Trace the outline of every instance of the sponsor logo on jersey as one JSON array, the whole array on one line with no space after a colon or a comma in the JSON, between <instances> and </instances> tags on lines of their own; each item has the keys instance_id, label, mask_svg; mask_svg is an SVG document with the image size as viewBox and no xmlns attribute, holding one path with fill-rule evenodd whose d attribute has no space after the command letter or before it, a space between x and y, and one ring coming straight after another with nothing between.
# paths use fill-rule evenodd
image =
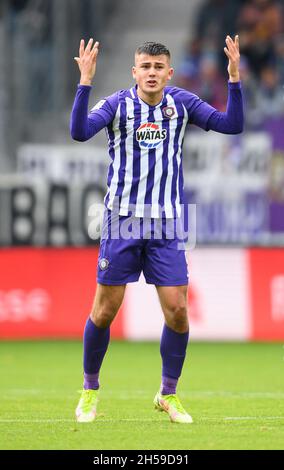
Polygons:
<instances>
[{"instance_id":1,"label":"sponsor logo on jersey","mask_svg":"<svg viewBox=\"0 0 284 470\"><path fill-rule=\"evenodd\" d=\"M141 148L156 148L166 139L167 135L167 130L162 128L159 124L153 123L148 123L148 122L139 126L139 127L136 131L136 138Z\"/></svg>"}]
</instances>

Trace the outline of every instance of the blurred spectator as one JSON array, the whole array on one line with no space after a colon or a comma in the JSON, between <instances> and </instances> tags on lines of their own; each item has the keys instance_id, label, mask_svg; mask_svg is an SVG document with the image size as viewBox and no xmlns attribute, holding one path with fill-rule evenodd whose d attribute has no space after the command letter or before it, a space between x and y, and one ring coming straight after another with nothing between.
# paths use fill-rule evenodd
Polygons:
<instances>
[{"instance_id":1,"label":"blurred spectator","mask_svg":"<svg viewBox=\"0 0 284 470\"><path fill-rule=\"evenodd\" d=\"M44 2L41 0L30 2L22 15L23 26L25 29L29 44L32 45L38 46L38 45L50 42L52 30L52 5L48 2Z\"/></svg>"},{"instance_id":2,"label":"blurred spectator","mask_svg":"<svg viewBox=\"0 0 284 470\"><path fill-rule=\"evenodd\" d=\"M281 83L284 84L284 33L283 35L277 36L275 37L274 44L275 51L276 57L276 63L277 69L279 73L279 78Z\"/></svg>"},{"instance_id":3,"label":"blurred spectator","mask_svg":"<svg viewBox=\"0 0 284 470\"><path fill-rule=\"evenodd\" d=\"M23 10L27 5L29 1L30 0L10 0L10 2L9 2L11 10L14 10L12 11L17 12Z\"/></svg>"},{"instance_id":4,"label":"blurred spectator","mask_svg":"<svg viewBox=\"0 0 284 470\"><path fill-rule=\"evenodd\" d=\"M197 80L194 88L194 92L204 100L217 109L221 111L225 111L227 96L227 92L225 84L223 77L219 72L218 61L216 54L206 53L201 56L199 67L199 76Z\"/></svg>"},{"instance_id":5,"label":"blurred spectator","mask_svg":"<svg viewBox=\"0 0 284 470\"><path fill-rule=\"evenodd\" d=\"M271 62L275 57L275 51L273 47L274 43L274 37L283 31L283 10L280 4L274 0L251 0L243 6L240 12L238 20L238 28L241 41L241 49L243 54L247 56L254 73L259 74L262 66Z\"/></svg>"},{"instance_id":6,"label":"blurred spectator","mask_svg":"<svg viewBox=\"0 0 284 470\"><path fill-rule=\"evenodd\" d=\"M226 89L224 79L219 70L218 59L216 53L210 52L205 52L200 54L198 41L194 41L189 49L189 54L185 56L183 61L177 73L177 77L176 84L194 93L207 102L220 110L224 110L226 102Z\"/></svg>"},{"instance_id":7,"label":"blurred spectator","mask_svg":"<svg viewBox=\"0 0 284 470\"><path fill-rule=\"evenodd\" d=\"M284 112L283 93L283 89L280 83L279 77L279 73L275 67L271 65L266 65L261 71L261 78L260 83L257 89L256 96L256 106L259 117L263 122L273 116L278 117L283 116Z\"/></svg>"},{"instance_id":8,"label":"blurred spectator","mask_svg":"<svg viewBox=\"0 0 284 470\"><path fill-rule=\"evenodd\" d=\"M253 74L249 64L248 60L245 56L241 56L240 65L240 74L242 83L243 95L244 99L245 117L245 126L250 128L254 128L259 126L259 116L256 114L258 113L256 105L256 93L258 85L256 79Z\"/></svg>"},{"instance_id":9,"label":"blurred spectator","mask_svg":"<svg viewBox=\"0 0 284 470\"><path fill-rule=\"evenodd\" d=\"M225 38L228 34L232 36L236 35L236 22L240 8L244 0L206 0L204 4L201 7L197 15L195 36L199 38L203 43L203 44L206 49L213 46L218 56L218 60L220 64L220 68L223 74L225 75L227 59L223 52Z\"/></svg>"},{"instance_id":10,"label":"blurred spectator","mask_svg":"<svg viewBox=\"0 0 284 470\"><path fill-rule=\"evenodd\" d=\"M262 126L267 119L283 116L283 92L282 85L284 81L284 8L283 2L275 0L206 0L198 14L195 35L193 40L188 42L183 60L177 72L177 84L197 94L219 110L224 110L226 99L227 59L223 51L225 35L229 34L232 38L237 32L240 37L241 60L240 69L246 114L246 127L256 129Z\"/></svg>"},{"instance_id":11,"label":"blurred spectator","mask_svg":"<svg viewBox=\"0 0 284 470\"><path fill-rule=\"evenodd\" d=\"M15 53L14 57L16 70L21 69L22 79L22 83L18 82L19 89L25 98L24 109L34 114L49 110L52 105L52 79L53 67L52 44L52 2L47 2L43 0L13 0L10 4L10 26L13 32L13 38ZM25 58L23 61L23 54Z\"/></svg>"},{"instance_id":12,"label":"blurred spectator","mask_svg":"<svg viewBox=\"0 0 284 470\"><path fill-rule=\"evenodd\" d=\"M208 37L211 40L216 40L218 46L223 43L227 34L233 35L236 30L236 24L235 26L237 16L242 0L207 0L202 6L198 14L196 24L196 36L203 40Z\"/></svg>"},{"instance_id":13,"label":"blurred spectator","mask_svg":"<svg viewBox=\"0 0 284 470\"><path fill-rule=\"evenodd\" d=\"M177 70L177 77L176 82L178 86L185 88L190 90L194 88L198 79L199 75L199 70L201 53L202 49L201 46L201 42L197 39L187 42L184 55L180 64Z\"/></svg>"}]
</instances>

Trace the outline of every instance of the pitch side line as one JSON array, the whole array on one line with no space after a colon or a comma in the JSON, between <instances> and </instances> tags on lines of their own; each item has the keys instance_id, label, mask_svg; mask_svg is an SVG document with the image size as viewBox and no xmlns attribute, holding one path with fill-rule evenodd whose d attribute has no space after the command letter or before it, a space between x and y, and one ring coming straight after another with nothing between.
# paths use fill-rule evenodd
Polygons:
<instances>
[{"instance_id":1,"label":"pitch side line","mask_svg":"<svg viewBox=\"0 0 284 470\"><path fill-rule=\"evenodd\" d=\"M200 417L195 419L195 425L203 421L226 421L233 420L231 421L246 420L260 420L258 421L267 420L284 420L284 416L236 416L232 417ZM63 419L0 419L0 424L3 423L18 423L26 424L33 423L72 423L76 423L76 419L66 418L67 419L61 418ZM131 422L151 422L156 423L167 422L160 419L158 420L153 418L149 419L138 419L134 418L116 419L108 419L98 418L95 422L99 424L108 423Z\"/></svg>"},{"instance_id":2,"label":"pitch side line","mask_svg":"<svg viewBox=\"0 0 284 470\"><path fill-rule=\"evenodd\" d=\"M284 399L284 392L246 392L248 391L239 392L216 390L218 391L204 391L180 392L179 396L186 399L194 398L219 397L237 398L266 399ZM152 394L144 391L146 390L138 390L126 391L122 390L114 392L115 391L105 391L101 390L101 397L114 395L120 399L137 399L137 394L141 398L147 398L152 397ZM51 395L61 396L62 394L56 390L43 391L42 389L7 389L2 392L2 397L9 398L11 394L18 395ZM68 394L68 398L74 397L74 394ZM66 398L66 394L64 391L64 395Z\"/></svg>"}]
</instances>

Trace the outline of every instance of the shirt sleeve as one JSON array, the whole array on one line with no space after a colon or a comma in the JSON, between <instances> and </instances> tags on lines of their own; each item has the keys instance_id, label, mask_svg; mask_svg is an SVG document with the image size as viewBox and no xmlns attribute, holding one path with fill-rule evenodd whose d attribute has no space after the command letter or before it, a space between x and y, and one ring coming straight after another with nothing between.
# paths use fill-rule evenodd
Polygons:
<instances>
[{"instance_id":1,"label":"shirt sleeve","mask_svg":"<svg viewBox=\"0 0 284 470\"><path fill-rule=\"evenodd\" d=\"M92 87L84 85L78 85L76 94L72 110L70 124L70 132L73 139L79 141L87 141L102 129L110 124L114 118L116 111L116 102L117 94L99 101L88 114L88 105L90 92Z\"/></svg>"},{"instance_id":2,"label":"shirt sleeve","mask_svg":"<svg viewBox=\"0 0 284 470\"><path fill-rule=\"evenodd\" d=\"M180 95L182 102L186 109L188 114L188 123L197 125L197 126L203 128L201 129L207 130L207 126L208 120L212 113L213 113L217 110L207 103L202 100L196 95L188 91L180 89Z\"/></svg>"},{"instance_id":3,"label":"shirt sleeve","mask_svg":"<svg viewBox=\"0 0 284 470\"><path fill-rule=\"evenodd\" d=\"M207 129L205 130L214 130L214 131L226 134L238 134L242 132L244 124L243 101L241 83L239 82L228 82L228 96L227 107L226 112L220 112L216 110L211 115L208 120Z\"/></svg>"}]
</instances>

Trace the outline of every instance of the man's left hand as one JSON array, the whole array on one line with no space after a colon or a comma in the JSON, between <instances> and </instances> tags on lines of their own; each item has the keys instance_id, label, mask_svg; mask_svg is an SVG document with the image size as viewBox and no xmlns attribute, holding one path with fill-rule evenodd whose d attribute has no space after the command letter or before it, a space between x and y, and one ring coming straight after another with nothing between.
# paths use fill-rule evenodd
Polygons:
<instances>
[{"instance_id":1,"label":"man's left hand","mask_svg":"<svg viewBox=\"0 0 284 470\"><path fill-rule=\"evenodd\" d=\"M234 42L230 36L227 36L225 41L227 47L224 47L224 51L227 56L229 60L228 68L227 68L229 76L229 80L232 82L237 82L240 80L239 67L240 62L239 41L239 36L237 35L236 34Z\"/></svg>"}]
</instances>

